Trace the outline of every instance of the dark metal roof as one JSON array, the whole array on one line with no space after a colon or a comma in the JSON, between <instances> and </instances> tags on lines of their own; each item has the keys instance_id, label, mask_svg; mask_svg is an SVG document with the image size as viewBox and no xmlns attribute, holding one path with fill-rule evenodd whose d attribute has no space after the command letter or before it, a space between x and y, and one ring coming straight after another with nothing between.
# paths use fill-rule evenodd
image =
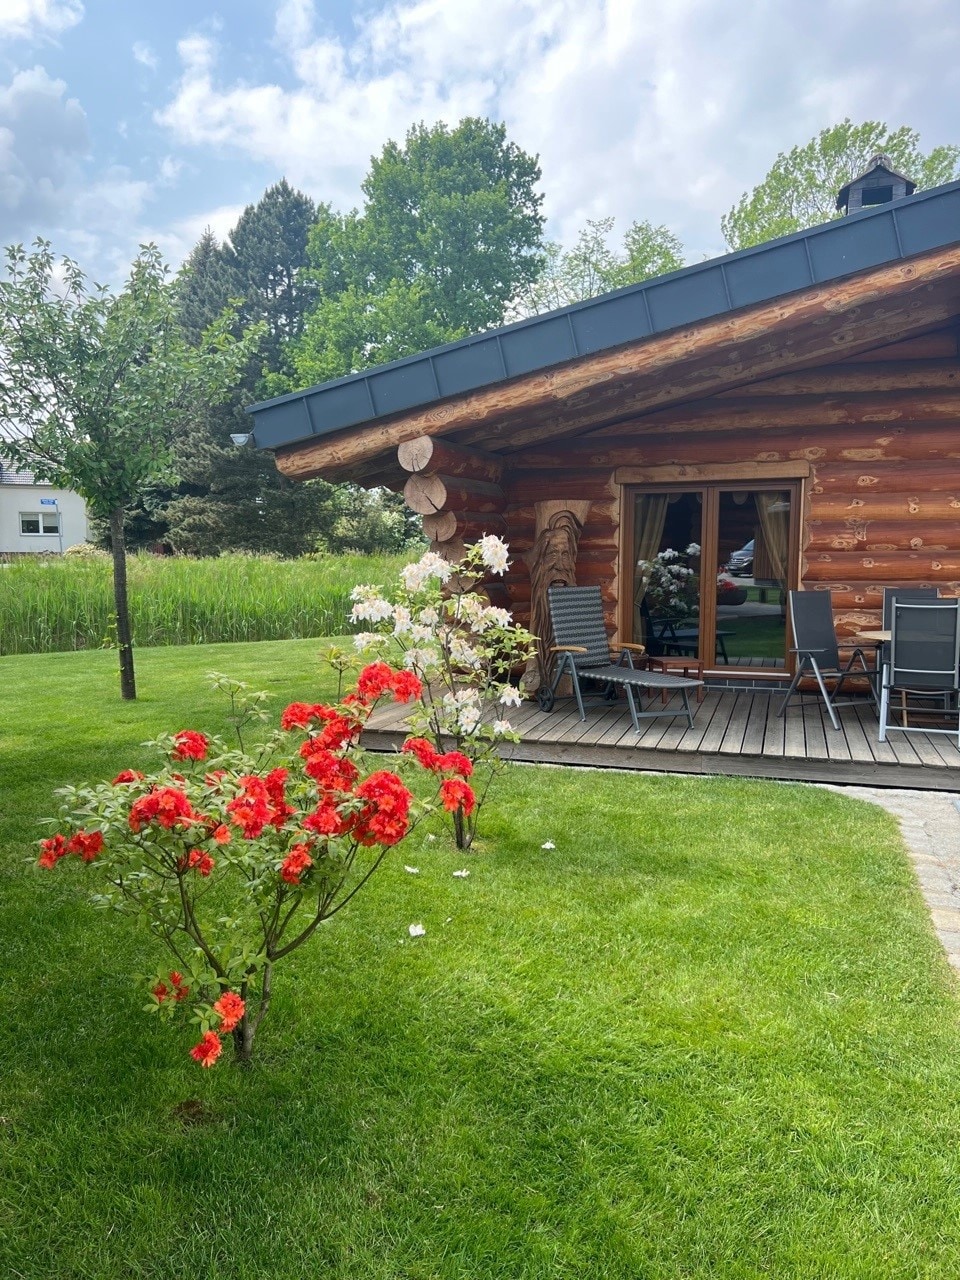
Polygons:
<instances>
[{"instance_id":1,"label":"dark metal roof","mask_svg":"<svg viewBox=\"0 0 960 1280\"><path fill-rule=\"evenodd\" d=\"M343 430L660 333L960 241L960 182L955 182L759 245L381 366L251 406L256 447L273 449Z\"/></svg>"}]
</instances>

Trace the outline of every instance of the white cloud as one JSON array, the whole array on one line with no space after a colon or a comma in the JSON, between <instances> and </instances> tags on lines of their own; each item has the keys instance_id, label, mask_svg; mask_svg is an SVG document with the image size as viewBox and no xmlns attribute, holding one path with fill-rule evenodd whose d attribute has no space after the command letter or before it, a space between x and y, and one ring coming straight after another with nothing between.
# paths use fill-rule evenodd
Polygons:
<instances>
[{"instance_id":1,"label":"white cloud","mask_svg":"<svg viewBox=\"0 0 960 1280\"><path fill-rule=\"evenodd\" d=\"M159 60L157 56L146 42L138 41L132 45L132 53L135 61L150 70L156 70L159 65Z\"/></svg>"},{"instance_id":2,"label":"white cloud","mask_svg":"<svg viewBox=\"0 0 960 1280\"><path fill-rule=\"evenodd\" d=\"M17 72L7 86L0 86L0 240L24 237L32 238L41 229L58 226L73 201L82 161L89 151L88 121L77 99L65 97L66 83L52 79L42 67Z\"/></svg>"},{"instance_id":3,"label":"white cloud","mask_svg":"<svg viewBox=\"0 0 960 1280\"><path fill-rule=\"evenodd\" d=\"M847 115L915 125L928 146L958 138L951 106L960 91L960 11L953 0L924 0L919 21L914 0L821 0L773 5L767 0L677 0L658 6L623 0L396 0L371 16L356 19L350 39L319 33L313 0L280 0L275 12L274 42L288 73L254 84L223 74L217 40L195 33L180 42L181 79L157 118L181 145L236 151L343 208L357 202L370 155L415 123L478 114L505 120L510 138L540 157L552 231L569 242L586 218L613 213L622 226L636 217L668 223L681 235L693 257L722 250L718 216L762 176L777 154Z\"/></svg>"},{"instance_id":4,"label":"white cloud","mask_svg":"<svg viewBox=\"0 0 960 1280\"><path fill-rule=\"evenodd\" d=\"M45 36L55 36L80 22L84 15L84 7L80 0L3 0L0 4L0 38L35 38Z\"/></svg>"}]
</instances>

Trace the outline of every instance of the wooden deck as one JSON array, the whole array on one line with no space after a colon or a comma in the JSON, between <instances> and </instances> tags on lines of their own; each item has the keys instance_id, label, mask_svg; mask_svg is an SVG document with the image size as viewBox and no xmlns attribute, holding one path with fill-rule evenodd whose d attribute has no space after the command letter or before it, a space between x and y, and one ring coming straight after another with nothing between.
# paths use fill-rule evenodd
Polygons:
<instances>
[{"instance_id":1,"label":"wooden deck","mask_svg":"<svg viewBox=\"0 0 960 1280\"><path fill-rule=\"evenodd\" d=\"M586 721L581 723L573 700L559 700L551 714L542 713L534 702L509 710L509 720L522 735L520 744L505 744L504 755L517 760L617 768L960 791L960 755L954 734L892 734L886 743L879 743L877 714L869 699L838 709L842 730L834 731L819 699L811 694L792 701L785 717L778 717L782 692L709 689L695 713L694 728L689 730L683 717L641 721L641 734L634 733L625 704L586 703ZM406 708L391 705L373 715L362 741L371 750L395 751L403 740Z\"/></svg>"}]
</instances>

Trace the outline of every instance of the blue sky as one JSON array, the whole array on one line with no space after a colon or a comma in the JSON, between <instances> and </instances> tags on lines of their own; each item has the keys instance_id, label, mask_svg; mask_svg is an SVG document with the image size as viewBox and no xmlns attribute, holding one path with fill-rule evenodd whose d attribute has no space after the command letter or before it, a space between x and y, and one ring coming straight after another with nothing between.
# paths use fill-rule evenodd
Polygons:
<instances>
[{"instance_id":1,"label":"blue sky","mask_svg":"<svg viewBox=\"0 0 960 1280\"><path fill-rule=\"evenodd\" d=\"M540 156L550 233L569 243L587 218L614 214L621 229L636 217L667 223L682 238L691 261L723 251L718 218L763 175L777 154L845 116L914 125L926 147L960 140L960 7L956 0L515 0L396 0L363 4L306 0L151 0L0 0L0 244L45 235L100 279L118 281L141 240L154 239L175 266L208 224L224 236L242 209L280 176L340 209L356 204L370 155L413 123L478 114L504 120L514 141Z\"/></svg>"}]
</instances>

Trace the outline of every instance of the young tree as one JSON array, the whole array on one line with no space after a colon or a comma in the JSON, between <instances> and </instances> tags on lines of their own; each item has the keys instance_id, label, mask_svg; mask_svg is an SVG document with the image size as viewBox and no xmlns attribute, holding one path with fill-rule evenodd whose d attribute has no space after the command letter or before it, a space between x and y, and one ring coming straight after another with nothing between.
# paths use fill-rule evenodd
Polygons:
<instances>
[{"instance_id":1,"label":"young tree","mask_svg":"<svg viewBox=\"0 0 960 1280\"><path fill-rule=\"evenodd\" d=\"M836 218L836 200L839 189L865 171L874 155L885 154L895 170L912 179L920 189L938 185L956 178L960 161L960 146L940 145L926 155L920 150L918 133L905 125L891 132L885 123L870 120L856 126L848 119L822 131L805 145L779 155L762 182L738 202L720 221L728 246L735 251Z\"/></svg>"},{"instance_id":2,"label":"young tree","mask_svg":"<svg viewBox=\"0 0 960 1280\"><path fill-rule=\"evenodd\" d=\"M505 126L469 117L450 130L443 122L431 127L421 124L409 130L403 146L390 141L373 161L364 185L365 209L341 216L322 209L310 238L310 255L320 296L292 353L298 386L352 372L500 324L510 301L536 278L542 267L542 196L534 189L541 176L537 160L506 139Z\"/></svg>"},{"instance_id":3,"label":"young tree","mask_svg":"<svg viewBox=\"0 0 960 1280\"><path fill-rule=\"evenodd\" d=\"M614 227L614 217L587 221L572 249L565 251L559 243L551 242L546 247L546 263L542 274L520 294L513 311L517 317L540 314L683 267L683 248L678 238L664 225L655 226L647 221L635 221L626 231L621 252L610 248L609 239Z\"/></svg>"},{"instance_id":4,"label":"young tree","mask_svg":"<svg viewBox=\"0 0 960 1280\"><path fill-rule=\"evenodd\" d=\"M158 248L142 246L123 291L113 295L103 286L88 287L83 271L68 257L56 263L50 243L38 239L31 254L18 244L6 250L7 279L0 281L0 427L5 451L41 478L82 494L94 516L110 525L122 698L135 699L136 689L128 602L124 521L127 510L170 471L175 436L202 406L222 399L261 337L254 329L237 339L230 334L228 313L209 329L200 347L186 343Z\"/></svg>"}]
</instances>

